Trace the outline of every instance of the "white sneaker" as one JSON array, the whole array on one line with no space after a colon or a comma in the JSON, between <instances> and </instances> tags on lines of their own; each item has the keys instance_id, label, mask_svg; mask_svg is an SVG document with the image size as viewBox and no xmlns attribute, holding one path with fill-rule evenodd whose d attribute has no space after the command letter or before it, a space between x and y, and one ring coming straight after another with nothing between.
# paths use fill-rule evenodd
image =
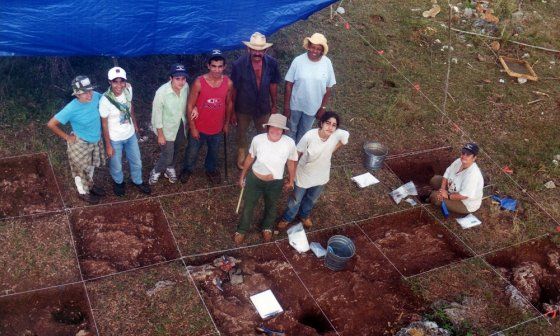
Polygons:
<instances>
[{"instance_id":1,"label":"white sneaker","mask_svg":"<svg viewBox=\"0 0 560 336\"><path fill-rule=\"evenodd\" d=\"M156 170L152 170L150 173L148 184L153 185L157 183L159 178L161 174L162 173L158 173L154 171Z\"/></svg>"},{"instance_id":2,"label":"white sneaker","mask_svg":"<svg viewBox=\"0 0 560 336\"><path fill-rule=\"evenodd\" d=\"M175 183L177 182L177 178L175 169L173 168L167 168L165 172L164 171L164 176L168 179L170 183Z\"/></svg>"}]
</instances>

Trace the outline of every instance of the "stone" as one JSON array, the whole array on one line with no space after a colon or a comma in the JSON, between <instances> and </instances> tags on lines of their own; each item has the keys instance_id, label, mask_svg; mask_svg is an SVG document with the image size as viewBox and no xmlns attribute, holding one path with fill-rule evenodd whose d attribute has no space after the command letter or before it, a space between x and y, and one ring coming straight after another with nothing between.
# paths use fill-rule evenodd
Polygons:
<instances>
[{"instance_id":1,"label":"stone","mask_svg":"<svg viewBox=\"0 0 560 336\"><path fill-rule=\"evenodd\" d=\"M407 327L403 328L394 335L396 336L451 336L449 331L439 327L435 322L429 321L418 321L410 323Z\"/></svg>"},{"instance_id":2,"label":"stone","mask_svg":"<svg viewBox=\"0 0 560 336\"><path fill-rule=\"evenodd\" d=\"M509 302L510 306L521 310L526 312L530 312L532 310L532 306L531 305L528 301L524 299L521 293L512 285L508 285L505 290L506 294L509 298Z\"/></svg>"},{"instance_id":3,"label":"stone","mask_svg":"<svg viewBox=\"0 0 560 336\"><path fill-rule=\"evenodd\" d=\"M560 253L556 251L549 251L547 254L547 258L548 266L556 272L560 273Z\"/></svg>"},{"instance_id":4,"label":"stone","mask_svg":"<svg viewBox=\"0 0 560 336\"><path fill-rule=\"evenodd\" d=\"M512 283L530 302L535 304L539 302L540 296L540 287L539 283L543 276L544 272L541 266L537 263L532 261L524 262L517 267L513 269L513 276Z\"/></svg>"},{"instance_id":5,"label":"stone","mask_svg":"<svg viewBox=\"0 0 560 336\"><path fill-rule=\"evenodd\" d=\"M549 181L545 183L544 186L548 189L552 189L556 188L555 183L553 181Z\"/></svg>"},{"instance_id":6,"label":"stone","mask_svg":"<svg viewBox=\"0 0 560 336\"><path fill-rule=\"evenodd\" d=\"M154 288L149 290L146 292L149 297L150 295L150 297L156 294L162 290L168 287L175 285L175 282L166 280L162 281L159 281L156 283Z\"/></svg>"}]
</instances>

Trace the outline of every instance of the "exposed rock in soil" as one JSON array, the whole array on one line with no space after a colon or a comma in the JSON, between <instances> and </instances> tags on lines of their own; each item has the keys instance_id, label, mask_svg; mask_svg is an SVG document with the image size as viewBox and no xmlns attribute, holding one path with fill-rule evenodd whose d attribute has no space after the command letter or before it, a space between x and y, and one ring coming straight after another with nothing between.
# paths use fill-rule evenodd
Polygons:
<instances>
[{"instance_id":1,"label":"exposed rock in soil","mask_svg":"<svg viewBox=\"0 0 560 336\"><path fill-rule=\"evenodd\" d=\"M560 273L560 253L559 253L556 251L549 251L547 254L547 258L548 266L553 270Z\"/></svg>"},{"instance_id":2,"label":"exposed rock in soil","mask_svg":"<svg viewBox=\"0 0 560 336\"><path fill-rule=\"evenodd\" d=\"M320 332L307 324L311 324L317 318L314 306L309 306L309 302L305 302L305 288L298 286L282 286L278 283L283 276L284 269L292 269L287 262L274 260L262 261L247 257L241 258L243 260L226 257L228 261L234 264L235 268L224 267L224 263L218 258L206 264L188 267L190 273L201 289L213 316L222 330L228 335L246 335L255 333L255 329L262 321L249 300L250 296L265 290L271 289L280 302L285 301L292 301L289 307L282 307L286 310L281 314L265 322L266 326L272 329L284 331L289 335L313 335L322 334L329 335L330 331ZM232 271L243 274L243 282L232 284L228 274ZM218 288L216 279L220 279L223 291ZM292 291L287 294L286 289Z\"/></svg>"},{"instance_id":3,"label":"exposed rock in soil","mask_svg":"<svg viewBox=\"0 0 560 336\"><path fill-rule=\"evenodd\" d=\"M544 272L542 268L538 263L530 261L521 263L518 267L513 269L513 275L512 284L530 301L535 304L539 301L541 293L541 288L539 283L543 277Z\"/></svg>"},{"instance_id":4,"label":"exposed rock in soil","mask_svg":"<svg viewBox=\"0 0 560 336\"><path fill-rule=\"evenodd\" d=\"M168 287L176 285L175 284L175 282L171 281L158 281L153 289L151 289L146 292L148 296L152 296L156 294L162 290Z\"/></svg>"},{"instance_id":5,"label":"exposed rock in soil","mask_svg":"<svg viewBox=\"0 0 560 336\"><path fill-rule=\"evenodd\" d=\"M517 308L523 311L528 312L532 310L532 307L528 301L524 299L521 293L512 285L508 285L506 288L506 293L509 298L509 302L510 306Z\"/></svg>"},{"instance_id":6,"label":"exposed rock in soil","mask_svg":"<svg viewBox=\"0 0 560 336\"><path fill-rule=\"evenodd\" d=\"M401 329L400 331L395 334L395 336L451 336L451 333L449 331L439 327L435 322L429 321L416 321L418 322L413 322L406 327Z\"/></svg>"}]
</instances>

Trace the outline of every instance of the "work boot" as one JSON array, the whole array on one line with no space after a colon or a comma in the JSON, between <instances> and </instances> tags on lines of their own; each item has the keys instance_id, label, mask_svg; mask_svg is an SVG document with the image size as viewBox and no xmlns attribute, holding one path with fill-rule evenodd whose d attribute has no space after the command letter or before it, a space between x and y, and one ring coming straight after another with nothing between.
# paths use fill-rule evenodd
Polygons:
<instances>
[{"instance_id":1,"label":"work boot","mask_svg":"<svg viewBox=\"0 0 560 336\"><path fill-rule=\"evenodd\" d=\"M262 233L263 240L266 244L266 242L270 242L272 240L272 236L273 236L272 230L266 229L267 230L263 230Z\"/></svg>"},{"instance_id":2,"label":"work boot","mask_svg":"<svg viewBox=\"0 0 560 336\"><path fill-rule=\"evenodd\" d=\"M148 183L151 185L153 185L157 183L161 174L162 173L159 173L154 170L153 169L150 173L150 175Z\"/></svg>"},{"instance_id":3,"label":"work boot","mask_svg":"<svg viewBox=\"0 0 560 336\"><path fill-rule=\"evenodd\" d=\"M239 245L243 244L245 236L244 234L237 232L234 235L234 241L236 246L241 246Z\"/></svg>"},{"instance_id":4,"label":"work boot","mask_svg":"<svg viewBox=\"0 0 560 336\"><path fill-rule=\"evenodd\" d=\"M95 185L93 185L90 189L90 193L97 196L102 197L106 195L106 192L102 188Z\"/></svg>"},{"instance_id":5,"label":"work boot","mask_svg":"<svg viewBox=\"0 0 560 336\"><path fill-rule=\"evenodd\" d=\"M218 170L211 172L206 172L206 175L211 183L214 185L220 184L221 182L221 175Z\"/></svg>"},{"instance_id":6,"label":"work boot","mask_svg":"<svg viewBox=\"0 0 560 336\"><path fill-rule=\"evenodd\" d=\"M113 187L114 194L119 197L123 197L125 194L125 185L124 181L119 184L119 183L114 182Z\"/></svg>"},{"instance_id":7,"label":"work boot","mask_svg":"<svg viewBox=\"0 0 560 336\"><path fill-rule=\"evenodd\" d=\"M311 228L313 224L310 218L311 217L306 217L308 218L301 218L301 220L303 224L303 226L307 229Z\"/></svg>"},{"instance_id":8,"label":"work boot","mask_svg":"<svg viewBox=\"0 0 560 336\"><path fill-rule=\"evenodd\" d=\"M290 222L283 219L279 221L277 225L277 229L280 230L285 230L288 226L290 223Z\"/></svg>"},{"instance_id":9,"label":"work boot","mask_svg":"<svg viewBox=\"0 0 560 336\"><path fill-rule=\"evenodd\" d=\"M242 170L246 156L246 150L243 148L239 148L241 149L238 149L237 161L237 165L238 169Z\"/></svg>"},{"instance_id":10,"label":"work boot","mask_svg":"<svg viewBox=\"0 0 560 336\"><path fill-rule=\"evenodd\" d=\"M149 185L148 185L144 182L140 183L142 184L135 184L134 182L135 187L141 192L148 195L151 194L151 189Z\"/></svg>"},{"instance_id":11,"label":"work boot","mask_svg":"<svg viewBox=\"0 0 560 336\"><path fill-rule=\"evenodd\" d=\"M85 194L79 194L79 198L86 202L90 204L98 204L100 201L99 196L89 193Z\"/></svg>"},{"instance_id":12,"label":"work boot","mask_svg":"<svg viewBox=\"0 0 560 336\"><path fill-rule=\"evenodd\" d=\"M177 178L175 169L173 168L167 168L165 172L164 171L164 175L169 181L169 182L173 184L177 182Z\"/></svg>"},{"instance_id":13,"label":"work boot","mask_svg":"<svg viewBox=\"0 0 560 336\"><path fill-rule=\"evenodd\" d=\"M180 182L183 184L187 183L189 180L191 176L191 172L190 172L186 170L182 170L180 176Z\"/></svg>"}]
</instances>

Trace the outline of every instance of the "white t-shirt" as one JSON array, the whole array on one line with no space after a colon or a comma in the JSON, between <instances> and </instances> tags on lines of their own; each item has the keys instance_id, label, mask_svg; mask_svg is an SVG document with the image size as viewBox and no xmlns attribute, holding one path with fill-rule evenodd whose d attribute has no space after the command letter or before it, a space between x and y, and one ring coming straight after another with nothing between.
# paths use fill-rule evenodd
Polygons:
<instances>
[{"instance_id":1,"label":"white t-shirt","mask_svg":"<svg viewBox=\"0 0 560 336\"><path fill-rule=\"evenodd\" d=\"M348 144L349 132L338 128L326 141L322 141L319 136L319 129L311 129L303 136L297 146L297 151L303 153L299 160L296 172L296 183L298 187L305 188L309 188L320 185L324 185L329 181L330 175L331 160L332 154L336 148L337 144L340 142L344 145Z\"/></svg>"},{"instance_id":2,"label":"white t-shirt","mask_svg":"<svg viewBox=\"0 0 560 336\"><path fill-rule=\"evenodd\" d=\"M294 83L291 96L290 105L291 110L301 111L310 116L314 116L319 108L321 107L321 103L327 87L331 87L336 84L335 76L332 64L329 58L322 56L320 60L315 63L308 58L307 53L305 53L296 57L292 62L284 80Z\"/></svg>"},{"instance_id":3,"label":"white t-shirt","mask_svg":"<svg viewBox=\"0 0 560 336\"><path fill-rule=\"evenodd\" d=\"M469 198L462 200L468 211L473 212L480 208L482 200L484 183L482 174L477 164L473 163L470 167L458 173L461 166L461 159L457 158L446 170L444 176L448 181L448 191L458 193Z\"/></svg>"},{"instance_id":4,"label":"white t-shirt","mask_svg":"<svg viewBox=\"0 0 560 336\"><path fill-rule=\"evenodd\" d=\"M249 150L252 158L257 158L253 164L252 169L256 174L267 175L272 174L274 179L282 179L287 160L298 161L298 156L294 140L284 134L278 141L274 142L270 141L266 133L257 135L253 138Z\"/></svg>"},{"instance_id":5,"label":"white t-shirt","mask_svg":"<svg viewBox=\"0 0 560 336\"><path fill-rule=\"evenodd\" d=\"M108 127L110 139L113 141L120 141L128 139L135 133L134 125L131 120L126 120L121 122L120 118L121 114L120 110L115 106L103 95L99 103L99 113L102 118L108 118ZM120 96L116 97L116 101L120 103L126 103L126 97L123 92ZM127 87L130 93L131 101L132 99L132 87L127 82Z\"/></svg>"}]
</instances>

